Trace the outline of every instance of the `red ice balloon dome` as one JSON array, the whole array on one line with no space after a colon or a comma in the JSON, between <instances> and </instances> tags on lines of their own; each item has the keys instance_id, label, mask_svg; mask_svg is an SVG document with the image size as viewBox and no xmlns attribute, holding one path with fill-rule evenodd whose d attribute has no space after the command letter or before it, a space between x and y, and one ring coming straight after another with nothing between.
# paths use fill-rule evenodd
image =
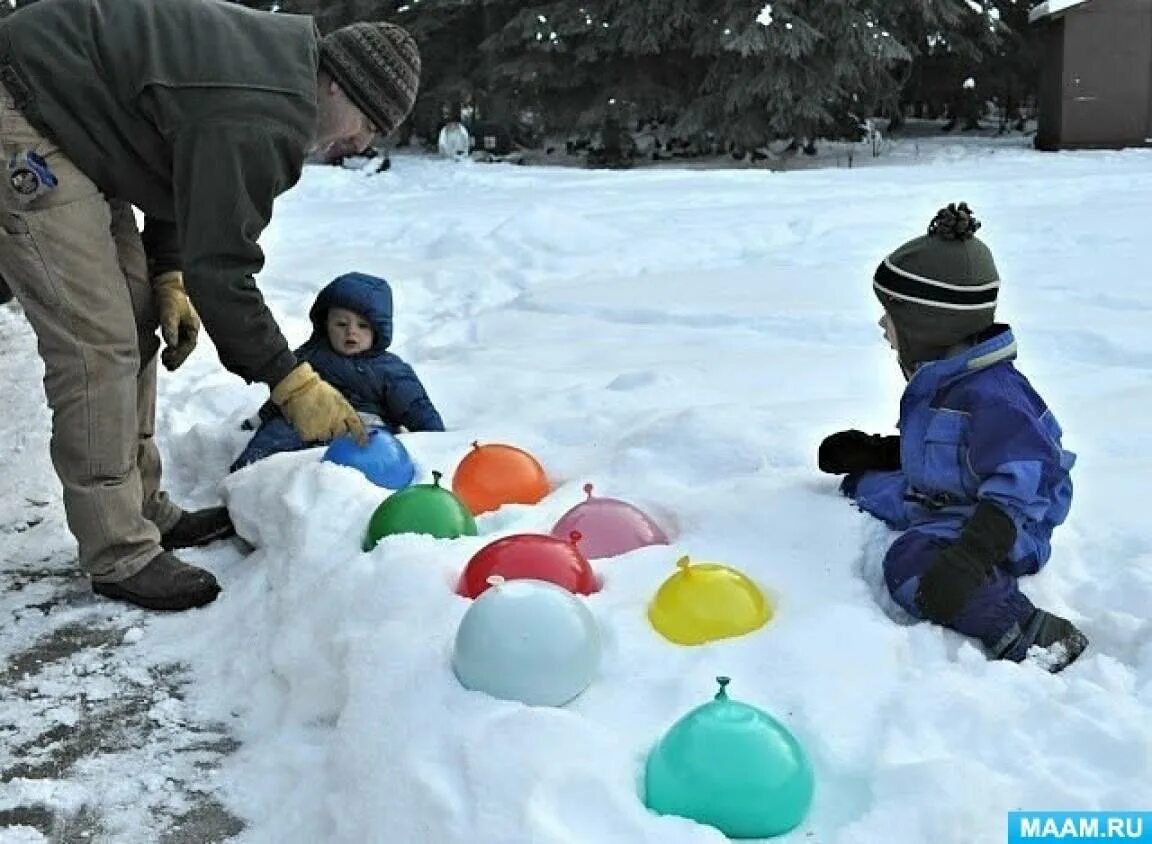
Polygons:
<instances>
[{"instance_id":1,"label":"red ice balloon dome","mask_svg":"<svg viewBox=\"0 0 1152 844\"><path fill-rule=\"evenodd\" d=\"M574 533L566 540L546 535L524 533L504 537L486 545L470 559L460 578L456 592L465 597L476 598L489 588L489 578L495 575L507 580L533 579L551 582L576 594L590 594L599 590L599 584L586 558L576 544L581 540L580 533Z\"/></svg>"}]
</instances>

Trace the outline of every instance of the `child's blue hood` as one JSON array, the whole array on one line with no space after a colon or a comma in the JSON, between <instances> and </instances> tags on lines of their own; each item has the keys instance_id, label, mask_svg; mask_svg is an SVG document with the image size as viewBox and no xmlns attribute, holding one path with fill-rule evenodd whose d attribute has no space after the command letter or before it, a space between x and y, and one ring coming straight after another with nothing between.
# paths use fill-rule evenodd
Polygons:
<instances>
[{"instance_id":1,"label":"child's blue hood","mask_svg":"<svg viewBox=\"0 0 1152 844\"><path fill-rule=\"evenodd\" d=\"M340 275L320 291L309 313L313 326L313 339L321 339L327 344L326 320L329 310L334 307L343 308L363 315L372 325L374 332L373 354L383 351L391 344L393 328L393 299L389 284L385 279L357 272Z\"/></svg>"}]
</instances>

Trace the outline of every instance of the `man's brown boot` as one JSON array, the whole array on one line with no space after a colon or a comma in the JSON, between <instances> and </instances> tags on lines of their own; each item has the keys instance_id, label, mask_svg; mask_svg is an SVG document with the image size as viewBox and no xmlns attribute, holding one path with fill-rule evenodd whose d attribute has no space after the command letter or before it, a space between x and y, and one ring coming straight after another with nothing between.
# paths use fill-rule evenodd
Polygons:
<instances>
[{"instance_id":1,"label":"man's brown boot","mask_svg":"<svg viewBox=\"0 0 1152 844\"><path fill-rule=\"evenodd\" d=\"M183 562L170 552L162 552L137 573L123 580L115 582L93 582L93 591L106 597L131 603L153 610L182 610L202 606L214 600L221 590L215 578L210 572Z\"/></svg>"}]
</instances>

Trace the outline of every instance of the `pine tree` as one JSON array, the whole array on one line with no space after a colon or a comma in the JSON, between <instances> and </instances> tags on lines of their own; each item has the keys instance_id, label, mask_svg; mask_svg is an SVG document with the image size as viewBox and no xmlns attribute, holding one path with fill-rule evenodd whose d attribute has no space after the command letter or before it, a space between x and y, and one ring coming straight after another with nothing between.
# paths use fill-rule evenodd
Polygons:
<instances>
[{"instance_id":1,"label":"pine tree","mask_svg":"<svg viewBox=\"0 0 1152 844\"><path fill-rule=\"evenodd\" d=\"M984 26L986 21L962 0L782 0L766 6L758 0L594 0L528 4L483 46L497 57L493 81L515 101L529 100L554 126L593 126L615 113L627 120L670 117L679 135L712 135L750 148L774 138L853 134L859 117L873 114L878 107L893 110L925 32ZM508 6L506 0L486 0L490 4Z\"/></svg>"},{"instance_id":2,"label":"pine tree","mask_svg":"<svg viewBox=\"0 0 1152 844\"><path fill-rule=\"evenodd\" d=\"M723 12L713 16L712 25L701 29L695 50L714 58L699 96L686 113L681 126L698 131L721 125L730 139L749 147L777 138L843 134L853 112L867 115L892 81L891 66L912 58L893 31L891 7L900 5L892 0L859 3L852 0L823 0L813 3L784 0L758 10L745 0L725 0Z\"/></svg>"},{"instance_id":3,"label":"pine tree","mask_svg":"<svg viewBox=\"0 0 1152 844\"><path fill-rule=\"evenodd\" d=\"M969 0L965 9L949 10L949 14L933 18L907 17L900 22L907 39L919 47L900 95L900 109L892 111L896 120L908 108L914 109L918 116L935 118L947 113L952 119L951 126L963 121L971 127L980 114L984 98L994 95L997 70L988 63L1000 51L1005 50L1013 31L1002 19L996 2ZM972 79L973 87L964 87Z\"/></svg>"},{"instance_id":4,"label":"pine tree","mask_svg":"<svg viewBox=\"0 0 1152 844\"><path fill-rule=\"evenodd\" d=\"M1032 26L1028 18L1030 9L1035 3L1030 0L993 0L992 4L1000 24L999 37L981 67L981 75L991 81L989 87L1000 108L1001 132L1014 124L1021 129L1023 122L1023 107L1037 97L1040 56L1040 39L1038 29Z\"/></svg>"},{"instance_id":5,"label":"pine tree","mask_svg":"<svg viewBox=\"0 0 1152 844\"><path fill-rule=\"evenodd\" d=\"M480 45L490 64L490 92L493 97L532 112L544 130L589 125L597 120L596 105L610 88L616 74L604 31L605 17L601 0L581 5L571 2L524 4L502 0L488 0L487 6L501 9L504 24Z\"/></svg>"},{"instance_id":6,"label":"pine tree","mask_svg":"<svg viewBox=\"0 0 1152 844\"><path fill-rule=\"evenodd\" d=\"M312 15L322 33L326 33L341 26L358 21L386 19L394 12L395 3L390 0L233 0L248 5L272 9L280 12Z\"/></svg>"},{"instance_id":7,"label":"pine tree","mask_svg":"<svg viewBox=\"0 0 1152 844\"><path fill-rule=\"evenodd\" d=\"M979 96L992 96L993 68L1009 68L1014 79L1026 77L1029 58L1010 48L1004 17L1026 15L1024 0L774 0L648 0L283 0L286 9L314 13L324 29L356 19L389 19L407 27L420 42L424 76L414 121L429 136L464 103L482 119L512 125L526 118L546 132L591 131L612 119L631 129L640 121L657 120L683 137L707 137L751 149L771 139L853 135L861 118L880 112L898 116L908 103L929 102L932 109L956 111L964 79L974 76ZM1013 89L996 95L1007 102L1028 86L1013 83Z\"/></svg>"},{"instance_id":8,"label":"pine tree","mask_svg":"<svg viewBox=\"0 0 1152 844\"><path fill-rule=\"evenodd\" d=\"M413 118L418 132L431 140L445 119L459 119L462 107L472 101L477 83L476 74L479 53L481 9L480 0L409 0L398 4L389 19L405 27L416 39L420 46L422 62L420 94Z\"/></svg>"}]
</instances>

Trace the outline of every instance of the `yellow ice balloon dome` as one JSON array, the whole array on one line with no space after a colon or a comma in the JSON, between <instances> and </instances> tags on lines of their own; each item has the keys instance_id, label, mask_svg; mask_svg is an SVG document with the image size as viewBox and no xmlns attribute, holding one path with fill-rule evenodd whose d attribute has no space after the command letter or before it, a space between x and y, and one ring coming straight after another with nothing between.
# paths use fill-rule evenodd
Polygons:
<instances>
[{"instance_id":1,"label":"yellow ice balloon dome","mask_svg":"<svg viewBox=\"0 0 1152 844\"><path fill-rule=\"evenodd\" d=\"M720 639L745 635L765 625L774 614L771 604L759 587L747 576L731 567L716 563L692 563L686 555L677 562L678 570L663 583L649 606L648 617L655 630L675 644L696 645Z\"/></svg>"}]
</instances>

